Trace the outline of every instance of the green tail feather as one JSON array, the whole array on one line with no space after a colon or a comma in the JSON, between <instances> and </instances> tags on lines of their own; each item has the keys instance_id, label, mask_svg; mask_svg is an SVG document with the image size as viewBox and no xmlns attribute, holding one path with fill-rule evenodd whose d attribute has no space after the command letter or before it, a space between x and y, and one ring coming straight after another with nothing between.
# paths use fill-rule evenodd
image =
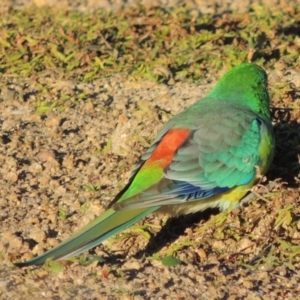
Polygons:
<instances>
[{"instance_id":1,"label":"green tail feather","mask_svg":"<svg viewBox=\"0 0 300 300\"><path fill-rule=\"evenodd\" d=\"M33 265L37 265L45 263L47 259L63 260L68 258L68 257L77 255L100 244L102 242L113 235L118 233L127 228L158 209L160 207L155 207L139 209L135 210L117 211L110 209L97 218L72 236L55 247L40 255L28 261L15 263L15 265L21 267Z\"/></svg>"}]
</instances>

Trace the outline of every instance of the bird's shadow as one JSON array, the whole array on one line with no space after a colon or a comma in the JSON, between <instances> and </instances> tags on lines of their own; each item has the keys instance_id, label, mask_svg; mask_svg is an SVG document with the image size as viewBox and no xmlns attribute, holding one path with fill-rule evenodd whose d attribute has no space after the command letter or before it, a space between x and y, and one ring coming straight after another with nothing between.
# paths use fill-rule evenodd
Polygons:
<instances>
[{"instance_id":1,"label":"bird's shadow","mask_svg":"<svg viewBox=\"0 0 300 300\"><path fill-rule=\"evenodd\" d=\"M145 249L142 249L137 252L135 256L136 258L140 258L144 256L151 256L156 253L160 251L164 246L171 244L175 241L181 236L185 234L185 231L189 228L193 229L198 226L199 226L199 222L204 222L208 221L211 216L219 213L219 209L208 209L204 211L177 217L170 217L165 224L157 234L151 236L150 240Z\"/></svg>"},{"instance_id":2,"label":"bird's shadow","mask_svg":"<svg viewBox=\"0 0 300 300\"><path fill-rule=\"evenodd\" d=\"M300 166L299 162L300 146L300 125L297 121L296 116L292 116L293 110L289 108L273 108L272 113L273 121L275 124L273 127L275 136L276 144L274 159L267 176L269 180L274 180L280 178L282 182L284 182L286 187L294 188L300 186L295 179L298 175Z\"/></svg>"}]
</instances>

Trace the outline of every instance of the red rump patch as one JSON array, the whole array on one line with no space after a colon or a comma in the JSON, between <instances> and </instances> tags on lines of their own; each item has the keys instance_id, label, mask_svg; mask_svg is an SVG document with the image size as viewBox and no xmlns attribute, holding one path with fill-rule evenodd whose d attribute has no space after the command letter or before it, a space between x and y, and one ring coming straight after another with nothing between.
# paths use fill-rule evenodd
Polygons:
<instances>
[{"instance_id":1,"label":"red rump patch","mask_svg":"<svg viewBox=\"0 0 300 300\"><path fill-rule=\"evenodd\" d=\"M163 168L170 164L173 158L174 154L187 138L189 135L190 130L188 129L172 129L165 134L156 148L150 157L147 161L145 165L149 163L153 163L155 161L159 162L159 165Z\"/></svg>"}]
</instances>

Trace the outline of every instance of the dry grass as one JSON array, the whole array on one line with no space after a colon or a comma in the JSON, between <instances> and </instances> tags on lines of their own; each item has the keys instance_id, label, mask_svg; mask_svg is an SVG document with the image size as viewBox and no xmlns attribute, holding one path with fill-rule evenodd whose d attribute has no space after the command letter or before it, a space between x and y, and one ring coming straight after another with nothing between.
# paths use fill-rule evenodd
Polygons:
<instances>
[{"instance_id":1,"label":"dry grass","mask_svg":"<svg viewBox=\"0 0 300 300\"><path fill-rule=\"evenodd\" d=\"M295 299L299 296L300 240L299 169L300 38L300 11L296 1L294 5L273 6L268 9L254 4L248 13L229 12L217 15L191 13L187 5L167 10L161 7L138 7L118 13L99 11L85 14L73 11L31 7L20 11L12 10L2 16L0 30L1 108L2 142L0 146L1 211L0 244L0 283L3 299L72 299L200 299ZM83 256L65 264L51 262L40 268L16 269L12 263L17 260L29 258L51 247L102 212L108 202L126 182L129 170L152 140L158 128L171 116L199 99L224 72L233 66L246 61L252 61L264 67L269 74L276 140L276 154L265 184L257 190L259 199L231 212L210 212L168 220L167 216L151 216L130 229L91 251L88 257ZM273 180L277 183L270 192L265 187L266 183Z\"/></svg>"}]
</instances>

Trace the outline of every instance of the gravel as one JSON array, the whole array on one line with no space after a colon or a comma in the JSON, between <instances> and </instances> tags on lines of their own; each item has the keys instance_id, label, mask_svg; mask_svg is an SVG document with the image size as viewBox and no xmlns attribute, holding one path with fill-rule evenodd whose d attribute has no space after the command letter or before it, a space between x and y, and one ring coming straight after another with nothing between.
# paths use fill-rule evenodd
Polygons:
<instances>
[{"instance_id":1,"label":"gravel","mask_svg":"<svg viewBox=\"0 0 300 300\"><path fill-rule=\"evenodd\" d=\"M178 251L178 256L184 263L168 268L159 260L148 254L159 250L166 254L169 246L175 241L184 242L187 236L195 236L195 242L201 243L202 236L197 232L197 226L206 221L198 217L181 217L173 227L161 230L168 216L151 216L138 224L152 224L150 230L154 236L158 234L157 240L153 242L134 232L122 236L119 241L108 241L89 252L105 259L103 263L94 262L85 265L78 262L64 264L60 272L45 267L17 269L12 263L17 260L26 260L49 249L100 214L112 198L126 182L132 166L150 143L158 130L169 118L194 102L205 94L222 74L214 74L203 84L178 82L173 85L158 84L150 81L137 81L117 73L114 77L95 80L91 83L78 83L45 76L38 80L50 89L49 100L62 91L71 96L63 111L54 110L44 115L37 114L35 110L38 97L37 81L2 76L0 83L0 121L2 141L0 145L0 221L0 299L250 299L298 299L300 277L297 270L288 264L275 266L264 264L264 268L252 270L231 259L232 254L245 248L245 255L253 254L259 247L246 237L239 240L217 240L211 243L211 248L206 248L197 243ZM45 0L21 1L1 1L0 10L8 12L10 8L24 9L34 4L42 7L46 5L87 12L99 8L116 10L135 5L135 1L67 1ZM199 9L204 13L220 13L225 10L246 11L254 1L196 1L184 1L194 9ZM268 206L256 203L232 213L229 218L237 222L236 214L265 215L261 229L268 225ZM300 90L299 71L289 70L282 75L288 77ZM181 0L165 1L150 1L166 7L181 4ZM82 90L88 95L86 101L80 101L77 96ZM294 198L294 190L286 190L287 199ZM269 5L278 5L279 1L261 1ZM179 227L184 221L187 225L183 229ZM220 259L221 251L226 254ZM140 1L148 5L149 1Z\"/></svg>"}]
</instances>

